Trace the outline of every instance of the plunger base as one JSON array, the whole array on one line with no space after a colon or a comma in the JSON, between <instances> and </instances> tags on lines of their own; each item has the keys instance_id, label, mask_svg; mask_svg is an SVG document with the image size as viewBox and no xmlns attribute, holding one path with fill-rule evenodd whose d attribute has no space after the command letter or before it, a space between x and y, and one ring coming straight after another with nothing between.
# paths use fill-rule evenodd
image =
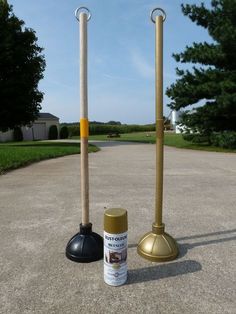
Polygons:
<instances>
[{"instance_id":1,"label":"plunger base","mask_svg":"<svg viewBox=\"0 0 236 314\"><path fill-rule=\"evenodd\" d=\"M169 234L164 232L164 224L160 226L153 224L153 229L151 232L147 233L143 236L139 242L137 249L138 254L144 258L150 261L155 262L161 262L173 260L176 258L179 252L178 247L176 242Z\"/></svg>"},{"instance_id":2,"label":"plunger base","mask_svg":"<svg viewBox=\"0 0 236 314\"><path fill-rule=\"evenodd\" d=\"M103 238L99 235L96 233L92 232L92 225L91 223L87 225L84 225L80 224L80 232L74 235L69 241L66 248L66 254L67 258L73 261L81 263L87 263L99 260L103 258Z\"/></svg>"}]
</instances>

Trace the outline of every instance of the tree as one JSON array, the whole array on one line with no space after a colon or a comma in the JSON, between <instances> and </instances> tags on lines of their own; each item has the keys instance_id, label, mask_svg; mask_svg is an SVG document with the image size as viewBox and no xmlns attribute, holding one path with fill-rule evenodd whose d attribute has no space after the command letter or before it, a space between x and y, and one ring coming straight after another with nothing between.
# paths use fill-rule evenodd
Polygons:
<instances>
[{"instance_id":1,"label":"tree","mask_svg":"<svg viewBox=\"0 0 236 314\"><path fill-rule=\"evenodd\" d=\"M121 125L121 122L117 121L115 121L111 120L113 121L109 121L105 124L112 125Z\"/></svg>"},{"instance_id":2,"label":"tree","mask_svg":"<svg viewBox=\"0 0 236 314\"><path fill-rule=\"evenodd\" d=\"M213 0L211 3L211 9L207 9L202 2L201 6L193 5L182 5L182 12L198 25L207 29L209 34L213 38L213 43L194 43L191 47L187 46L184 52L177 54L172 54L177 62L186 63L192 63L199 66L193 66L193 71L176 69L176 73L180 78L167 89L166 93L171 99L170 107L177 110L184 108L190 105L195 105L200 101L205 103L201 106L185 111L182 117L182 123L192 130L197 132L205 136L214 132L231 131L236 131L236 1L228 0Z\"/></svg>"},{"instance_id":3,"label":"tree","mask_svg":"<svg viewBox=\"0 0 236 314\"><path fill-rule=\"evenodd\" d=\"M67 139L69 136L69 132L68 127L64 125L64 126L61 127L60 132L60 139Z\"/></svg>"},{"instance_id":4,"label":"tree","mask_svg":"<svg viewBox=\"0 0 236 314\"><path fill-rule=\"evenodd\" d=\"M49 131L48 136L49 140L53 140L58 139L58 129L56 125L51 125L49 129Z\"/></svg>"},{"instance_id":5,"label":"tree","mask_svg":"<svg viewBox=\"0 0 236 314\"><path fill-rule=\"evenodd\" d=\"M5 131L10 128L12 129L18 126L30 124L36 119L41 108L40 104L43 98L43 93L38 90L38 83L43 77L43 72L45 68L45 60L43 55L41 54L43 49L37 45L37 38L34 30L24 27L25 23L14 15L12 6L8 4L7 0L0 0L0 130Z\"/></svg>"}]
</instances>

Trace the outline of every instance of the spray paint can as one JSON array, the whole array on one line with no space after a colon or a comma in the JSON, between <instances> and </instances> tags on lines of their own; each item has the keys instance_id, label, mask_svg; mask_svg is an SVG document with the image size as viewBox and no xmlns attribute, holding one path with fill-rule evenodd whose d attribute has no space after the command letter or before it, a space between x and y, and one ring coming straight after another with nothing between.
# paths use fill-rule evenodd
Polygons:
<instances>
[{"instance_id":1,"label":"spray paint can","mask_svg":"<svg viewBox=\"0 0 236 314\"><path fill-rule=\"evenodd\" d=\"M123 284L127 281L127 236L128 227L127 210L120 208L113 208L111 209L107 209L104 214L104 280L108 285L115 286L119 286Z\"/></svg>"}]
</instances>

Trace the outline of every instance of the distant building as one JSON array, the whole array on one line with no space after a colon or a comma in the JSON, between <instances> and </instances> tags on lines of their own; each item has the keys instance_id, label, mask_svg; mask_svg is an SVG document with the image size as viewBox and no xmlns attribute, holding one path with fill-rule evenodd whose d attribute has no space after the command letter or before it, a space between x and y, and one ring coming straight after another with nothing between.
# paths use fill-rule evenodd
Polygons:
<instances>
[{"instance_id":1,"label":"distant building","mask_svg":"<svg viewBox=\"0 0 236 314\"><path fill-rule=\"evenodd\" d=\"M181 123L180 125L179 122L181 117L182 111L180 111L172 110L171 115L171 123L172 127L175 132L176 133L180 133L184 131L184 127Z\"/></svg>"},{"instance_id":2,"label":"distant building","mask_svg":"<svg viewBox=\"0 0 236 314\"><path fill-rule=\"evenodd\" d=\"M31 125L32 126L25 126L21 127L23 135L23 139L27 141L28 140L47 140L48 138L49 130L50 126L55 125L56 125L58 129L58 134L59 132L59 118L49 113L39 113L39 115L38 119L34 121ZM10 130L6 132L0 132L0 142L13 141L13 130Z\"/></svg>"}]
</instances>

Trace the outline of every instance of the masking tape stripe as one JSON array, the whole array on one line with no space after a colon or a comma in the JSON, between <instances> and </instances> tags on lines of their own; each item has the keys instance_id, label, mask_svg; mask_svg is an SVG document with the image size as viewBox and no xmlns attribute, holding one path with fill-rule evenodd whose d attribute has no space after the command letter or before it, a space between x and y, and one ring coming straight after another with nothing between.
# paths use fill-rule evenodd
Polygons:
<instances>
[{"instance_id":1,"label":"masking tape stripe","mask_svg":"<svg viewBox=\"0 0 236 314\"><path fill-rule=\"evenodd\" d=\"M83 138L88 138L89 134L89 123L88 119L84 118L83 118L81 119L80 120L80 137Z\"/></svg>"}]
</instances>

